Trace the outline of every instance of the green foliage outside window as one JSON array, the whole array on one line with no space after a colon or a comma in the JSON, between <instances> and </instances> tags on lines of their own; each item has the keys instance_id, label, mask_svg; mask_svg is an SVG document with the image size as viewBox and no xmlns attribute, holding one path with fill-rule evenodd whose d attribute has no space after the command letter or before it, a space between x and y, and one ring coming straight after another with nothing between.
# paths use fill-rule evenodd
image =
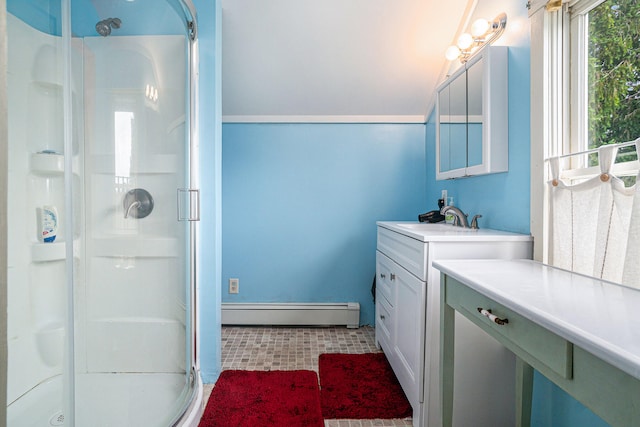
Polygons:
<instances>
[{"instance_id":1,"label":"green foliage outside window","mask_svg":"<svg viewBox=\"0 0 640 427\"><path fill-rule=\"evenodd\" d=\"M589 148L634 140L640 136L640 0L608 0L589 12L588 72L589 92L588 119ZM628 154L621 153L621 156L637 156L634 149Z\"/></svg>"}]
</instances>

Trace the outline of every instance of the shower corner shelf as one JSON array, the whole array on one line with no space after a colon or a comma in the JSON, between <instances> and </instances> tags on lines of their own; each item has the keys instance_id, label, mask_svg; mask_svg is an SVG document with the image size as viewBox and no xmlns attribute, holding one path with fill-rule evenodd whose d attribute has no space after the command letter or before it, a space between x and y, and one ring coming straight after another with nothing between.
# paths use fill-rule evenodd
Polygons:
<instances>
[{"instance_id":1,"label":"shower corner shelf","mask_svg":"<svg viewBox=\"0 0 640 427\"><path fill-rule=\"evenodd\" d=\"M46 153L40 152L31 154L31 161L30 165L32 172L42 174L60 174L64 173L64 155L55 153Z\"/></svg>"},{"instance_id":2,"label":"shower corner shelf","mask_svg":"<svg viewBox=\"0 0 640 427\"><path fill-rule=\"evenodd\" d=\"M65 241L60 242L44 243L33 243L31 247L31 256L32 262L43 262L64 260L66 255L65 250Z\"/></svg>"}]
</instances>

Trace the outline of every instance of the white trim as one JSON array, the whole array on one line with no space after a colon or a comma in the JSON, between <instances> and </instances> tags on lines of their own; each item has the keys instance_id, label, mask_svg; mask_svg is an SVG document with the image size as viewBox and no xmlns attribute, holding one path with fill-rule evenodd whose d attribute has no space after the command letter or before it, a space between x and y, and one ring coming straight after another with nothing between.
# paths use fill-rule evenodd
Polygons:
<instances>
[{"instance_id":1,"label":"white trim","mask_svg":"<svg viewBox=\"0 0 640 427\"><path fill-rule=\"evenodd\" d=\"M568 6L571 14L583 14L587 13L592 9L598 6L606 0L574 0L569 2Z\"/></svg>"},{"instance_id":2,"label":"white trim","mask_svg":"<svg viewBox=\"0 0 640 427\"><path fill-rule=\"evenodd\" d=\"M423 124L427 121L424 115L340 115L335 116L329 115L230 115L224 115L222 118L223 123L328 123L374 123L397 124Z\"/></svg>"},{"instance_id":3,"label":"white trim","mask_svg":"<svg viewBox=\"0 0 640 427\"><path fill-rule=\"evenodd\" d=\"M549 0L530 0L527 5L529 9L529 16L530 18L537 13L541 11L539 10L545 8L548 1Z\"/></svg>"},{"instance_id":4,"label":"white trim","mask_svg":"<svg viewBox=\"0 0 640 427\"><path fill-rule=\"evenodd\" d=\"M604 145L598 148L577 152L572 152L554 157L557 159L562 159L567 160L578 157L583 160L567 162L568 168L562 169L560 175L560 179L571 180L591 178L600 174L601 170L600 166L586 166L588 163L588 154L599 153L603 148L610 149L616 146L616 150L627 147L635 147L637 154L640 143L640 138L635 140L623 143ZM614 163L611 167L610 173L617 177L626 176L636 176L640 168L640 162L638 159L618 163ZM576 168L575 164L584 165Z\"/></svg>"},{"instance_id":5,"label":"white trim","mask_svg":"<svg viewBox=\"0 0 640 427\"><path fill-rule=\"evenodd\" d=\"M307 325L319 326L338 325L345 325L349 328L359 328L360 303L350 303L222 303L222 325L294 325L298 326Z\"/></svg>"},{"instance_id":6,"label":"white trim","mask_svg":"<svg viewBox=\"0 0 640 427\"><path fill-rule=\"evenodd\" d=\"M562 67L563 40L559 36L562 23L563 11L548 12L541 6L530 11L531 50L531 108L530 112L531 132L530 230L534 240L534 259L543 262L548 261L548 200L547 193L548 169L544 161L552 154L556 152L554 148L563 136L562 124L564 116L563 89L562 81L564 74Z\"/></svg>"},{"instance_id":7,"label":"white trim","mask_svg":"<svg viewBox=\"0 0 640 427\"><path fill-rule=\"evenodd\" d=\"M588 15L584 13L580 13L571 15L569 26L571 37L564 37L568 40L570 56L569 76L570 122L570 134L569 139L565 144L563 152L578 152L588 149L588 84L587 73L582 70L586 70L588 58L588 48L587 44L588 30ZM572 167L581 167L584 165L578 164ZM578 160L582 159L574 159L571 161Z\"/></svg>"},{"instance_id":8,"label":"white trim","mask_svg":"<svg viewBox=\"0 0 640 427\"><path fill-rule=\"evenodd\" d=\"M462 115L441 115L439 116L440 120L440 123L461 123L465 124L468 122L467 117L468 116ZM476 121L482 122L482 116L472 116L480 118Z\"/></svg>"}]
</instances>

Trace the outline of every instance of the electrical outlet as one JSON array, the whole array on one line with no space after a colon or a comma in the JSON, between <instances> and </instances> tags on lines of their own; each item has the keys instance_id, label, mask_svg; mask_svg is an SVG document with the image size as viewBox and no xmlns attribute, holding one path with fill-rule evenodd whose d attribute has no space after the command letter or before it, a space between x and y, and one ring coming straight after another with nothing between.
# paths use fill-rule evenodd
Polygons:
<instances>
[{"instance_id":1,"label":"electrical outlet","mask_svg":"<svg viewBox=\"0 0 640 427\"><path fill-rule=\"evenodd\" d=\"M238 294L239 292L239 279L235 278L231 278L230 280L229 278L229 293L232 294Z\"/></svg>"}]
</instances>

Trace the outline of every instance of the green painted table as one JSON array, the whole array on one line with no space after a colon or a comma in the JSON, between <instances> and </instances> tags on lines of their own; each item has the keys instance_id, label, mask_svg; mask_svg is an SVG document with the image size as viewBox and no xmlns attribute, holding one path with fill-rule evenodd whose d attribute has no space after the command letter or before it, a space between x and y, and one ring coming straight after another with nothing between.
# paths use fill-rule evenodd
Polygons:
<instances>
[{"instance_id":1,"label":"green painted table","mask_svg":"<svg viewBox=\"0 0 640 427\"><path fill-rule=\"evenodd\" d=\"M453 375L455 310L460 313L497 340L516 355L516 402L517 426L526 427L530 425L533 378L533 369L537 370L614 427L640 426L640 290L606 282L525 260L448 260L435 262L434 266L442 272L441 285L441 351L443 363L441 370L443 426L448 427L453 425L456 409L453 404ZM491 384L478 384L487 393L491 393Z\"/></svg>"}]
</instances>

